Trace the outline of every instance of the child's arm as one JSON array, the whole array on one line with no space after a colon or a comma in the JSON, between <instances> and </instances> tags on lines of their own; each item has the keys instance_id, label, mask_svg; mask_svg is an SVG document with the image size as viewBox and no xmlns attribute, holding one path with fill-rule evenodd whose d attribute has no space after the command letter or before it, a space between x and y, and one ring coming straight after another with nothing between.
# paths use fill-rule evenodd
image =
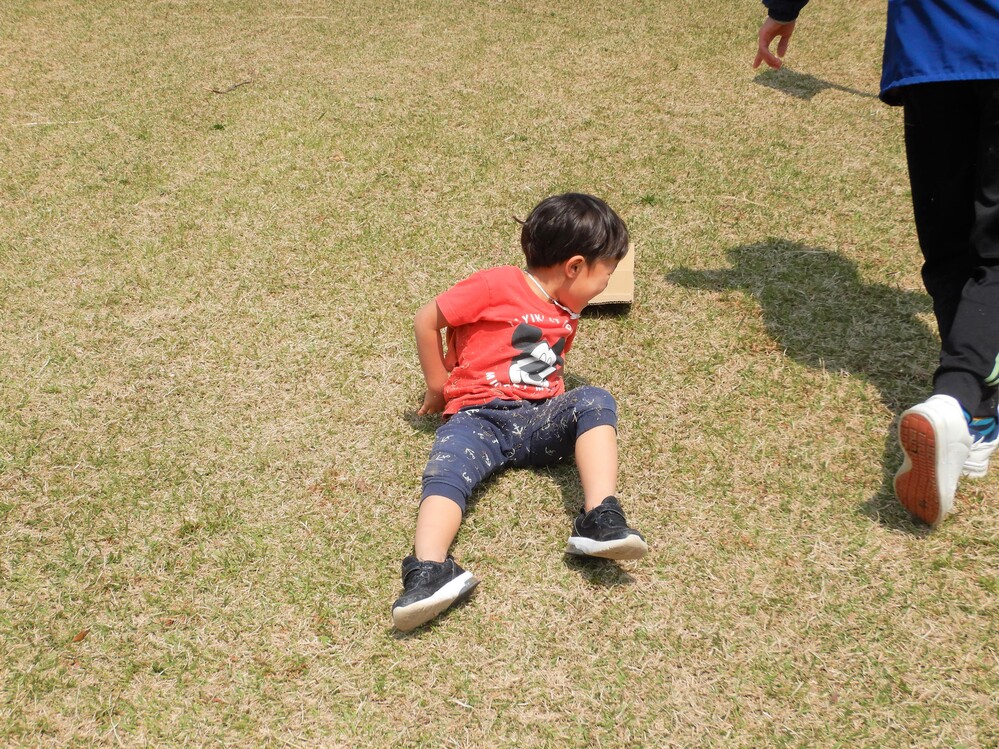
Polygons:
<instances>
[{"instance_id":1,"label":"child's arm","mask_svg":"<svg viewBox=\"0 0 999 749\"><path fill-rule=\"evenodd\" d=\"M448 325L434 300L419 309L414 320L414 326L418 355L426 384L426 391L423 404L417 413L421 415L439 413L444 410L445 403L443 392L449 373L445 363L441 334L441 330Z\"/></svg>"}]
</instances>

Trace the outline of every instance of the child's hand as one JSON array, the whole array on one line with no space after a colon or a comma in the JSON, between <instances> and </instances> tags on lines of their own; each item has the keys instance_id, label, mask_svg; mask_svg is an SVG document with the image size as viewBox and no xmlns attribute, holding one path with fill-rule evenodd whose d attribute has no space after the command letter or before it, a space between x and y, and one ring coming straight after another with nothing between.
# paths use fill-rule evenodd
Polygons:
<instances>
[{"instance_id":1,"label":"child's hand","mask_svg":"<svg viewBox=\"0 0 999 749\"><path fill-rule=\"evenodd\" d=\"M768 16L761 25L758 34L758 51L753 64L753 68L757 69L763 61L771 68L778 69L782 66L784 57L795 26L796 21L782 22L778 21ZM774 39L779 39L775 55L770 49L770 45Z\"/></svg>"},{"instance_id":2,"label":"child's hand","mask_svg":"<svg viewBox=\"0 0 999 749\"><path fill-rule=\"evenodd\" d=\"M428 389L425 394L424 400L423 404L417 413L420 416L440 413L444 410L445 404L444 395L440 392L432 391Z\"/></svg>"}]
</instances>

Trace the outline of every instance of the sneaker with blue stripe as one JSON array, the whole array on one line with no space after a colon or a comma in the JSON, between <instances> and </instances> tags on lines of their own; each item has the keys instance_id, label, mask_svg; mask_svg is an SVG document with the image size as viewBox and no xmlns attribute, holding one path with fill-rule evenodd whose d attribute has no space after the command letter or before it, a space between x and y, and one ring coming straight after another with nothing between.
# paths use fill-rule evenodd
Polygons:
<instances>
[{"instance_id":1,"label":"sneaker with blue stripe","mask_svg":"<svg viewBox=\"0 0 999 749\"><path fill-rule=\"evenodd\" d=\"M985 476L988 470L990 458L999 445L999 419L994 417L972 419L969 426L972 439L969 455L964 463L962 471L963 475L972 478L980 478Z\"/></svg>"}]
</instances>

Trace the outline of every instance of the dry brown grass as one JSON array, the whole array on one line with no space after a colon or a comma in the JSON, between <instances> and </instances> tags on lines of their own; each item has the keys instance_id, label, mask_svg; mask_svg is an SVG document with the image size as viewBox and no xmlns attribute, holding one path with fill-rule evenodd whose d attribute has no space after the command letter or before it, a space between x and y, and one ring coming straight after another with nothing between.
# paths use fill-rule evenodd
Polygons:
<instances>
[{"instance_id":1,"label":"dry brown grass","mask_svg":"<svg viewBox=\"0 0 999 749\"><path fill-rule=\"evenodd\" d=\"M997 480L962 485L955 517L934 535L913 526L893 502L888 486L899 456L888 430L897 411L926 393L935 351L928 305L920 289L897 112L876 102L883 3L831 0L808 7L784 74L755 77L749 68L760 9L752 3L427 3L7 2L0 10L0 579L0 739L9 746L161 745L416 746L997 746ZM608 387L621 401L622 497L654 551L645 561L617 566L569 561L560 554L578 498L572 470L505 474L484 489L457 541L458 559L484 579L476 598L430 628L402 637L389 628L433 422L412 416L422 391L409 320L425 299L476 268L519 260L513 221L544 196L570 187L601 194L627 219L638 248L638 299L628 315L588 317L569 365L575 377Z\"/></svg>"}]
</instances>

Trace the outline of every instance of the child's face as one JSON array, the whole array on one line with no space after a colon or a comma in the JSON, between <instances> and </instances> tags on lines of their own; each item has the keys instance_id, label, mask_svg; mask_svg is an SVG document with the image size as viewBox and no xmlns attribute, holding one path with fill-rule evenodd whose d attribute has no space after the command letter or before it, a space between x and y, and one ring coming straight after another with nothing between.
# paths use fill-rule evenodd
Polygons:
<instances>
[{"instance_id":1,"label":"child's face","mask_svg":"<svg viewBox=\"0 0 999 749\"><path fill-rule=\"evenodd\" d=\"M584 307L607 287L611 275L617 267L619 260L598 259L592 263L581 262L575 276L567 279L562 291L559 296L562 303L577 313L581 312Z\"/></svg>"}]
</instances>

